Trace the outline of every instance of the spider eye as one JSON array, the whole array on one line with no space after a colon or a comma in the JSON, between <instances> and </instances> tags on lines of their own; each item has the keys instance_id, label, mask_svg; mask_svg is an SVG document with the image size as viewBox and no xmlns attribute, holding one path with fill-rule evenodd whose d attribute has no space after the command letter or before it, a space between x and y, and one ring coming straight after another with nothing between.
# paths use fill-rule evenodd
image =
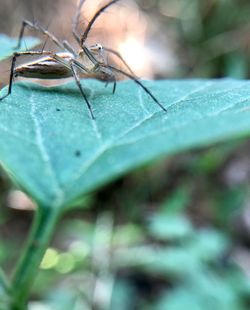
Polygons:
<instances>
[{"instance_id":1,"label":"spider eye","mask_svg":"<svg viewBox=\"0 0 250 310\"><path fill-rule=\"evenodd\" d=\"M94 52L99 52L103 50L103 48L101 44L97 43L94 45L90 46L90 50Z\"/></svg>"},{"instance_id":2,"label":"spider eye","mask_svg":"<svg viewBox=\"0 0 250 310\"><path fill-rule=\"evenodd\" d=\"M100 44L96 44L96 46L99 51L103 49L101 45Z\"/></svg>"}]
</instances>

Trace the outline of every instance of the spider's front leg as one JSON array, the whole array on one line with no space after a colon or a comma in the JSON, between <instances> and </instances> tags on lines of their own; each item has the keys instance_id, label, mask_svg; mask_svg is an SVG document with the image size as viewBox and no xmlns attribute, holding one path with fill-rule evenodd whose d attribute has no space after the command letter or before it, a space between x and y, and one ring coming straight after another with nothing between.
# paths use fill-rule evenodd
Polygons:
<instances>
[{"instance_id":1,"label":"spider's front leg","mask_svg":"<svg viewBox=\"0 0 250 310\"><path fill-rule=\"evenodd\" d=\"M112 54L119 58L120 60L126 67L130 72L132 75L136 77L135 73L133 71L122 56L121 55L120 53L115 50L111 49L112 48L103 47L103 49L104 51Z\"/></svg>"}]
</instances>

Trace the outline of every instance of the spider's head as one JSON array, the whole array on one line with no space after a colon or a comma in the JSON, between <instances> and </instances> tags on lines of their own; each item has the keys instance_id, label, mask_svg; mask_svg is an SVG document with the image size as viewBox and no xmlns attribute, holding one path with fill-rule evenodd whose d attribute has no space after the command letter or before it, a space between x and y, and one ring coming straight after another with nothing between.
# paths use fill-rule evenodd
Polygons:
<instances>
[{"instance_id":1,"label":"spider's head","mask_svg":"<svg viewBox=\"0 0 250 310\"><path fill-rule=\"evenodd\" d=\"M102 53L103 49L102 45L98 43L95 44L89 47L89 50L94 54L98 54Z\"/></svg>"}]
</instances>

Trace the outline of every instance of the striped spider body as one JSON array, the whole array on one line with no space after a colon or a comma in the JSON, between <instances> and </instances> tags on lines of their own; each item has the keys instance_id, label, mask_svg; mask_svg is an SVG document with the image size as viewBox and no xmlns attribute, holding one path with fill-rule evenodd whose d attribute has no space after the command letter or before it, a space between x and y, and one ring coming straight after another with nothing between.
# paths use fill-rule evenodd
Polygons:
<instances>
[{"instance_id":1,"label":"striped spider body","mask_svg":"<svg viewBox=\"0 0 250 310\"><path fill-rule=\"evenodd\" d=\"M72 71L70 67L65 65L69 63L74 57L73 54L67 53L58 53L54 55L66 63L63 65L50 56L43 57L34 61L26 63L15 68L14 73L14 77L34 78L39 79L62 79L72 77Z\"/></svg>"}]
</instances>

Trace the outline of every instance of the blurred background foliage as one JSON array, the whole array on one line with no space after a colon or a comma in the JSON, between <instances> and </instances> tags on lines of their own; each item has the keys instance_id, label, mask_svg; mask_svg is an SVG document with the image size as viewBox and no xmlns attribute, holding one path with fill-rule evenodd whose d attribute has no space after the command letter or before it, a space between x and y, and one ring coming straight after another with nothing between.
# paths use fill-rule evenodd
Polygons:
<instances>
[{"instance_id":1,"label":"blurred background foliage","mask_svg":"<svg viewBox=\"0 0 250 310\"><path fill-rule=\"evenodd\" d=\"M204 149L184 153L143 168L108 185L86 198L80 205L81 209L64 216L56 235L41 264L41 271L34 286L30 310L128 309L177 310L187 309L198 310L242 310L250 307L250 141L242 138L236 141L230 141ZM104 42L119 50L139 75L154 78L187 78L196 77L215 78L222 77L249 78L250 2L245 0L140 0L136 1L123 1L102 18L89 38L89 42ZM0 266L10 273L27 235L32 217L34 205L23 193L15 189L2 171L0 177ZM17 37L22 17L37 20L60 38L70 38L71 17L74 12L76 1L0 0L0 32ZM88 0L84 11L83 26L100 1ZM1 63L0 84L5 85L8 80L9 61ZM46 41L46 49L53 47ZM122 28L117 27L117 17Z\"/></svg>"}]
</instances>

